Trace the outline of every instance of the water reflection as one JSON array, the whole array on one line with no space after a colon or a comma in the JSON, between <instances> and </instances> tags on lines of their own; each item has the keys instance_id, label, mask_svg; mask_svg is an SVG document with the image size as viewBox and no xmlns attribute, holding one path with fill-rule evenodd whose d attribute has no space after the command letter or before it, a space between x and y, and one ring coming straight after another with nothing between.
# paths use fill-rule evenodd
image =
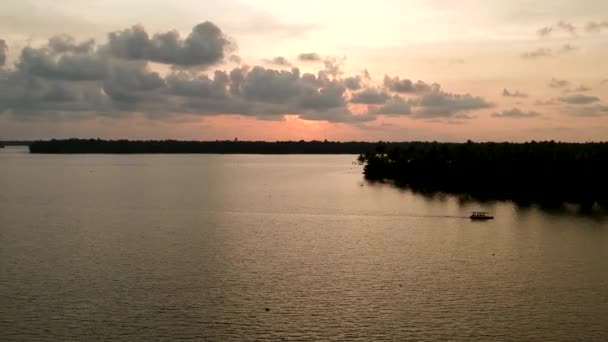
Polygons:
<instances>
[{"instance_id":1,"label":"water reflection","mask_svg":"<svg viewBox=\"0 0 608 342\"><path fill-rule=\"evenodd\" d=\"M572 203L566 203L555 201L547 201L541 202L522 199L516 200L486 198L467 194L455 193L451 193L411 187L407 185L401 185L388 181L365 180L365 184L372 187L388 187L394 189L400 193L419 196L429 203L445 203L451 200L455 200L459 207L466 209L477 206L489 210L495 209L496 205L513 205L520 215L524 215L533 214L541 211L546 214L557 216L576 216L582 218L587 218L599 222L605 222L608 218L608 209L596 204L592 206Z\"/></svg>"},{"instance_id":2,"label":"water reflection","mask_svg":"<svg viewBox=\"0 0 608 342\"><path fill-rule=\"evenodd\" d=\"M497 201L478 201L442 193L422 193L364 181L360 167L351 165L352 156L241 156L171 155L94 156L71 155L43 156L0 152L0 340L207 340L216 341L261 340L395 340L538 341L605 340L608 335L606 290L608 282L608 231L606 222L575 213ZM472 222L467 216L474 210L490 210L497 218L489 222Z\"/></svg>"}]
</instances>

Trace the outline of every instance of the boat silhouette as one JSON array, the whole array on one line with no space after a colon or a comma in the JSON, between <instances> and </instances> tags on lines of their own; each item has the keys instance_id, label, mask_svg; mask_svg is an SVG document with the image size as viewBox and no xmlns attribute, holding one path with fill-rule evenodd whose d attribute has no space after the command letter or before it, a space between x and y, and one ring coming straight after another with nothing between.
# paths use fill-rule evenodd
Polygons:
<instances>
[{"instance_id":1,"label":"boat silhouette","mask_svg":"<svg viewBox=\"0 0 608 342\"><path fill-rule=\"evenodd\" d=\"M475 211L474 213L473 211L469 217L471 220L487 220L494 219L493 215L492 217L488 212Z\"/></svg>"}]
</instances>

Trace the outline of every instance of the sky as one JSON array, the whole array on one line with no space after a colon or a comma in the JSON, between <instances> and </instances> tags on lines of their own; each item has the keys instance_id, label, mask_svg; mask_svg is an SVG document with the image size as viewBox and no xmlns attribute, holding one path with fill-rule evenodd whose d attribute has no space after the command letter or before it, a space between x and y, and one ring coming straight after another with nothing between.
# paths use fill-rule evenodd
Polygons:
<instances>
[{"instance_id":1,"label":"sky","mask_svg":"<svg viewBox=\"0 0 608 342\"><path fill-rule=\"evenodd\" d=\"M262 140L467 141L527 141L531 140L608 141L608 1L602 0L355 0L347 1L327 0L191 0L22 0L4 1L0 8L0 140L23 140L77 137L99 138L215 140L220 139Z\"/></svg>"}]
</instances>

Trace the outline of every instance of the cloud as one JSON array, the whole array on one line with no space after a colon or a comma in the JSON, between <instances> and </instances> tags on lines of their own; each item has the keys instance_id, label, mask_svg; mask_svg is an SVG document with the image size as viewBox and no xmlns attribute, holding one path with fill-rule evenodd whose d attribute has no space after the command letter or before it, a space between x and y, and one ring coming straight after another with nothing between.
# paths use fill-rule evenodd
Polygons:
<instances>
[{"instance_id":1,"label":"cloud","mask_svg":"<svg viewBox=\"0 0 608 342\"><path fill-rule=\"evenodd\" d=\"M563 29L562 30L567 32L572 35L576 35L576 27L572 24L568 22L561 20L556 24L559 29Z\"/></svg>"},{"instance_id":2,"label":"cloud","mask_svg":"<svg viewBox=\"0 0 608 342\"><path fill-rule=\"evenodd\" d=\"M346 99L345 79L329 79L325 70L316 74L302 74L295 68L290 71L269 69L258 66L234 68L230 71L217 70L211 75L192 69L175 69L164 77L151 69L146 60L133 60L132 55L121 58L108 53L104 45L100 47L79 43L62 36L38 48L27 47L23 49L13 70L2 70L0 77L0 113L10 113L13 118L20 119L64 115L69 117L101 115L117 116L144 113L154 117L161 117L182 113L205 115L232 114L239 115L250 115L265 119L281 118L285 114L302 114L309 118L320 118L334 122L341 121L356 122L370 120L370 116L351 118Z\"/></svg>"},{"instance_id":3,"label":"cloud","mask_svg":"<svg viewBox=\"0 0 608 342\"><path fill-rule=\"evenodd\" d=\"M549 87L552 88L562 88L566 87L570 85L570 82L566 80L563 80L552 78L549 84Z\"/></svg>"},{"instance_id":4,"label":"cloud","mask_svg":"<svg viewBox=\"0 0 608 342\"><path fill-rule=\"evenodd\" d=\"M154 34L151 39L142 25L136 25L129 29L113 32L108 35L108 42L104 49L111 55L118 58L133 60L144 60L184 67L198 66L207 67L222 62L228 53L235 49L234 45L214 23L204 22L195 26L186 38L182 39L177 31L172 31Z\"/></svg>"},{"instance_id":5,"label":"cloud","mask_svg":"<svg viewBox=\"0 0 608 342\"><path fill-rule=\"evenodd\" d=\"M599 105L581 107L575 107L577 108L572 107L567 110L567 113L573 116L584 117L593 117L608 116L608 106L604 105Z\"/></svg>"},{"instance_id":6,"label":"cloud","mask_svg":"<svg viewBox=\"0 0 608 342\"><path fill-rule=\"evenodd\" d=\"M305 62L320 62L322 59L320 55L316 53L312 52L313 53L302 53L298 55L298 60Z\"/></svg>"},{"instance_id":7,"label":"cloud","mask_svg":"<svg viewBox=\"0 0 608 342\"><path fill-rule=\"evenodd\" d=\"M461 118L470 118L465 112L493 107L493 104L480 97L476 97L469 94L454 94L441 91L433 91L423 95L422 97L414 102L417 108L414 113L416 117L433 118L444 117L448 118L452 117Z\"/></svg>"},{"instance_id":8,"label":"cloud","mask_svg":"<svg viewBox=\"0 0 608 342\"><path fill-rule=\"evenodd\" d=\"M539 100L535 101L535 105L540 106L547 106L556 105L557 103L555 99L549 99L547 100Z\"/></svg>"},{"instance_id":9,"label":"cloud","mask_svg":"<svg viewBox=\"0 0 608 342\"><path fill-rule=\"evenodd\" d=\"M323 63L325 68L324 72L329 75L335 77L339 76L343 74L342 68L345 63L346 59L345 57L328 57L323 60Z\"/></svg>"},{"instance_id":10,"label":"cloud","mask_svg":"<svg viewBox=\"0 0 608 342\"><path fill-rule=\"evenodd\" d=\"M148 71L144 65L140 65L127 63L118 63L110 66L103 80L103 91L113 100L122 104L145 101L149 101L153 95L162 95L161 92L165 87L165 82L158 73Z\"/></svg>"},{"instance_id":11,"label":"cloud","mask_svg":"<svg viewBox=\"0 0 608 342\"><path fill-rule=\"evenodd\" d=\"M521 54L521 57L525 59L532 59L545 58L554 57L562 55L578 50L579 48L570 44L564 44L554 51L553 49L547 48L541 48Z\"/></svg>"},{"instance_id":12,"label":"cloud","mask_svg":"<svg viewBox=\"0 0 608 342\"><path fill-rule=\"evenodd\" d=\"M290 67L292 66L290 62L284 57L280 56L278 56L271 59L264 61L268 64L279 66Z\"/></svg>"},{"instance_id":13,"label":"cloud","mask_svg":"<svg viewBox=\"0 0 608 342\"><path fill-rule=\"evenodd\" d=\"M438 88L437 84L430 85L422 81L418 81L415 83L408 79L401 79L398 77L392 77L392 78L387 75L385 75L383 83L385 88L391 91L401 93L419 93L428 92L434 89L437 90Z\"/></svg>"},{"instance_id":14,"label":"cloud","mask_svg":"<svg viewBox=\"0 0 608 342\"><path fill-rule=\"evenodd\" d=\"M600 85L604 85L608 84L608 79L605 79L600 81Z\"/></svg>"},{"instance_id":15,"label":"cloud","mask_svg":"<svg viewBox=\"0 0 608 342\"><path fill-rule=\"evenodd\" d=\"M103 94L100 84L93 84L89 82L80 82L52 80L32 76L19 70L9 71L0 71L0 114L8 112L13 114L13 118L19 120L28 120L38 118L52 118L61 113L69 113L72 119L89 116L96 115L104 115L111 110L111 102L107 96Z\"/></svg>"},{"instance_id":16,"label":"cloud","mask_svg":"<svg viewBox=\"0 0 608 342\"><path fill-rule=\"evenodd\" d=\"M297 102L297 106L296 111L301 110L309 110L326 111L330 109L345 108L344 112L346 112L345 88L341 81L331 80L333 81L323 80L324 85L321 89L310 88L306 88Z\"/></svg>"},{"instance_id":17,"label":"cloud","mask_svg":"<svg viewBox=\"0 0 608 342\"><path fill-rule=\"evenodd\" d=\"M227 98L228 95L227 90L228 81L229 76L224 72L220 71L216 71L214 78L211 78L207 75L194 75L181 71L176 71L166 77L165 79L169 94L187 97L212 98L218 99Z\"/></svg>"},{"instance_id":18,"label":"cloud","mask_svg":"<svg viewBox=\"0 0 608 342\"><path fill-rule=\"evenodd\" d=\"M543 27L538 30L537 29L537 34L542 37L546 37L558 30L563 31L571 35L575 36L577 32L577 28L571 23L567 22L563 20L558 21L555 25L547 26Z\"/></svg>"},{"instance_id":19,"label":"cloud","mask_svg":"<svg viewBox=\"0 0 608 342\"><path fill-rule=\"evenodd\" d=\"M386 102L390 97L387 93L381 90L373 88L369 88L362 91L353 94L350 101L351 103L364 104L382 104Z\"/></svg>"},{"instance_id":20,"label":"cloud","mask_svg":"<svg viewBox=\"0 0 608 342\"><path fill-rule=\"evenodd\" d=\"M299 73L290 71L281 71L259 67L254 67L251 71L247 73L242 86L242 95L250 99L273 103L284 103L298 94L301 88Z\"/></svg>"},{"instance_id":21,"label":"cloud","mask_svg":"<svg viewBox=\"0 0 608 342\"><path fill-rule=\"evenodd\" d=\"M106 72L107 65L107 61L96 55L90 54L66 54L58 55L49 44L45 47L39 48L25 47L22 51L19 59L17 63L17 69L22 73L51 79L79 81L94 80L101 80Z\"/></svg>"},{"instance_id":22,"label":"cloud","mask_svg":"<svg viewBox=\"0 0 608 342\"><path fill-rule=\"evenodd\" d=\"M71 36L64 34L51 37L48 42L48 46L51 51L55 53L64 53L68 52L77 53L88 53L92 52L95 46L95 42L92 38L81 43L77 43L75 39Z\"/></svg>"},{"instance_id":23,"label":"cloud","mask_svg":"<svg viewBox=\"0 0 608 342\"><path fill-rule=\"evenodd\" d=\"M528 94L516 90L512 92L505 88L504 90L503 88L502 96L507 97L528 98Z\"/></svg>"},{"instance_id":24,"label":"cloud","mask_svg":"<svg viewBox=\"0 0 608 342\"><path fill-rule=\"evenodd\" d=\"M526 112L514 107L513 109L509 110L505 110L501 112L496 112L492 114L493 117L500 118L512 118L516 119L531 118L540 116L539 112L531 111Z\"/></svg>"},{"instance_id":25,"label":"cloud","mask_svg":"<svg viewBox=\"0 0 608 342\"><path fill-rule=\"evenodd\" d=\"M376 119L376 116L371 114L354 115L347 111L337 110L328 110L330 111L318 112L305 112L299 115L299 118L306 120L310 120L325 121L337 123L344 123L355 124L373 121Z\"/></svg>"},{"instance_id":26,"label":"cloud","mask_svg":"<svg viewBox=\"0 0 608 342\"><path fill-rule=\"evenodd\" d=\"M559 49L558 53L561 54L563 54L578 50L578 47L570 45L571 44L565 44Z\"/></svg>"},{"instance_id":27,"label":"cloud","mask_svg":"<svg viewBox=\"0 0 608 342\"><path fill-rule=\"evenodd\" d=\"M577 94L573 95L569 95L564 97L559 98L559 101L569 104L581 105L582 104L589 104L594 102L598 102L600 100L598 97L594 96L589 96L581 94Z\"/></svg>"},{"instance_id":28,"label":"cloud","mask_svg":"<svg viewBox=\"0 0 608 342\"><path fill-rule=\"evenodd\" d=\"M585 92L592 91L592 88L588 87L584 85L581 85L577 87L572 89L568 88L563 90L563 93L578 92Z\"/></svg>"},{"instance_id":29,"label":"cloud","mask_svg":"<svg viewBox=\"0 0 608 342\"><path fill-rule=\"evenodd\" d=\"M6 40L0 39L0 67L4 66L4 65L6 62L7 55L8 51L8 47L5 41Z\"/></svg>"},{"instance_id":30,"label":"cloud","mask_svg":"<svg viewBox=\"0 0 608 342\"><path fill-rule=\"evenodd\" d=\"M387 76L382 85L373 85L369 73L344 76L343 65L346 58L334 57L322 58L313 52L297 59L324 62L316 73L303 73L297 68L285 69L289 62L283 57L273 58L270 62L281 67L240 66L225 70L209 68L227 59L232 44L213 23L204 23L195 27L190 35L183 39L174 31L151 36L140 26L108 34L108 42L97 43L92 40L78 40L66 35L54 36L42 45L25 47L20 52L13 67L0 69L0 115L11 120L39 120L61 118L72 120L98 117L124 118L135 114L154 119L164 119L196 115L204 116L231 115L247 116L265 120L280 120L286 115L296 115L305 120L320 120L357 125L375 120L380 115L411 115L415 118L428 118L457 120L471 118L466 112L493 106L480 97L442 92L439 85ZM410 93L410 100L393 93ZM367 105L367 113L359 114L361 105ZM164 63L162 68L154 63Z\"/></svg>"},{"instance_id":31,"label":"cloud","mask_svg":"<svg viewBox=\"0 0 608 342\"><path fill-rule=\"evenodd\" d=\"M537 31L538 35L542 37L549 36L553 31L553 27L549 26L541 28Z\"/></svg>"},{"instance_id":32,"label":"cloud","mask_svg":"<svg viewBox=\"0 0 608 342\"><path fill-rule=\"evenodd\" d=\"M585 28L585 31L589 33L598 33L605 29L608 29L608 21L594 22L596 21L591 21L589 22L588 22Z\"/></svg>"},{"instance_id":33,"label":"cloud","mask_svg":"<svg viewBox=\"0 0 608 342\"><path fill-rule=\"evenodd\" d=\"M399 96L395 95L390 99L383 105L378 107L372 107L369 111L374 114L391 115L408 115L412 113L412 107L410 103Z\"/></svg>"},{"instance_id":34,"label":"cloud","mask_svg":"<svg viewBox=\"0 0 608 342\"><path fill-rule=\"evenodd\" d=\"M553 56L553 53L551 49L545 48L538 48L538 49L528 52L521 54L521 57L525 59L533 59Z\"/></svg>"},{"instance_id":35,"label":"cloud","mask_svg":"<svg viewBox=\"0 0 608 342\"><path fill-rule=\"evenodd\" d=\"M352 90L358 90L362 88L362 80L360 76L356 76L352 77L348 77L344 79L344 84L347 89Z\"/></svg>"}]
</instances>

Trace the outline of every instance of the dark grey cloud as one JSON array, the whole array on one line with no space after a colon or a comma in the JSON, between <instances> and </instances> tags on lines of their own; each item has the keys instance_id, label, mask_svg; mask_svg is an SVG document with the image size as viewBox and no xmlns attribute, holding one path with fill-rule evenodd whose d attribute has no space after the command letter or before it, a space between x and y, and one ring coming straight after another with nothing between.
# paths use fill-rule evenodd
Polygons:
<instances>
[{"instance_id":1,"label":"dark grey cloud","mask_svg":"<svg viewBox=\"0 0 608 342\"><path fill-rule=\"evenodd\" d=\"M70 118L75 119L82 117L96 115L103 115L110 110L109 102L101 90L100 85L89 82L76 82L41 78L27 74L17 70L10 71L0 71L0 114L8 112L13 114L13 118L17 120L28 120L38 118L52 118L61 113L71 113Z\"/></svg>"},{"instance_id":2,"label":"dark grey cloud","mask_svg":"<svg viewBox=\"0 0 608 342\"><path fill-rule=\"evenodd\" d=\"M362 88L362 80L360 76L356 76L352 77L348 77L344 79L344 84L347 89L352 90L358 90Z\"/></svg>"},{"instance_id":3,"label":"dark grey cloud","mask_svg":"<svg viewBox=\"0 0 608 342\"><path fill-rule=\"evenodd\" d=\"M514 109L506 110L502 111L493 113L492 116L498 118L510 118L519 119L528 118L532 118L540 116L540 113L533 111L523 111L517 108L512 108Z\"/></svg>"},{"instance_id":4,"label":"dark grey cloud","mask_svg":"<svg viewBox=\"0 0 608 342\"><path fill-rule=\"evenodd\" d=\"M89 53L93 51L95 47L95 41L91 39L78 43L74 38L70 36L65 34L61 34L50 38L48 42L48 46L50 50L55 53L64 53L68 52L77 53Z\"/></svg>"},{"instance_id":5,"label":"dark grey cloud","mask_svg":"<svg viewBox=\"0 0 608 342\"><path fill-rule=\"evenodd\" d=\"M368 86L371 81L371 76L368 70L363 70L360 75L345 77L344 80L344 84L347 89L351 91L356 91Z\"/></svg>"},{"instance_id":6,"label":"dark grey cloud","mask_svg":"<svg viewBox=\"0 0 608 342\"><path fill-rule=\"evenodd\" d=\"M315 110L323 112L327 112L328 110L333 109L335 114L336 109L344 108L343 112L348 111L346 107L345 93L346 89L343 85L341 81L337 81L324 81L322 88L318 89L305 87L303 93L297 103L296 111L301 109L306 110Z\"/></svg>"},{"instance_id":7,"label":"dark grey cloud","mask_svg":"<svg viewBox=\"0 0 608 342\"><path fill-rule=\"evenodd\" d=\"M163 33L157 33L150 38L143 26L139 25L120 31L113 32L108 35L108 44L103 48L114 57L131 60L144 60L184 67L196 66L207 67L222 62L228 53L234 50L234 45L217 26L210 22L204 22L195 26L186 38L182 39L177 31L171 31Z\"/></svg>"},{"instance_id":8,"label":"dark grey cloud","mask_svg":"<svg viewBox=\"0 0 608 342\"><path fill-rule=\"evenodd\" d=\"M443 117L448 118L471 118L467 114L468 111L473 111L492 107L494 105L483 98L473 96L469 94L454 94L441 91L434 91L424 94L421 98L415 102L417 109L414 113L417 117L433 118L439 118Z\"/></svg>"},{"instance_id":9,"label":"dark grey cloud","mask_svg":"<svg viewBox=\"0 0 608 342\"><path fill-rule=\"evenodd\" d=\"M285 103L300 94L302 88L301 87L299 71L281 71L259 67L254 67L251 71L247 73L242 85L242 95L247 98L254 100L275 103Z\"/></svg>"},{"instance_id":10,"label":"dark grey cloud","mask_svg":"<svg viewBox=\"0 0 608 342\"><path fill-rule=\"evenodd\" d=\"M353 94L351 99L351 103L362 104L383 104L391 97L387 93L380 89L369 88L362 91Z\"/></svg>"},{"instance_id":11,"label":"dark grey cloud","mask_svg":"<svg viewBox=\"0 0 608 342\"><path fill-rule=\"evenodd\" d=\"M52 36L43 46L22 48L13 67L0 69L0 114L18 120L51 119L59 117L73 119L107 116L117 118L139 113L156 119L185 114L209 116L226 114L248 116L266 120L279 120L286 114L298 115L301 119L358 124L372 121L381 115L411 115L416 118L442 118L455 119L470 118L466 112L489 107L490 103L477 96L443 93L438 85L391 78L387 78L381 87L371 86L371 77L367 71L355 76L344 76L343 65L346 58L334 57L322 58L312 52L304 60L323 62L317 73L303 73L297 68L285 69L287 60L281 57L271 60L283 68L239 66L228 70L209 70L205 68L225 59L232 43L212 23L204 23L195 27L190 35L182 40L176 32L156 34L151 37L141 26L109 34L107 43L96 44L93 40L78 41L67 35ZM150 61L168 64L168 73L157 73ZM352 113L353 104L365 104L369 110L364 114ZM411 93L412 99L405 99L393 93Z\"/></svg>"},{"instance_id":12,"label":"dark grey cloud","mask_svg":"<svg viewBox=\"0 0 608 342\"><path fill-rule=\"evenodd\" d=\"M517 90L513 91L509 91L506 87L504 90L503 88L502 96L507 97L528 98L528 94Z\"/></svg>"},{"instance_id":13,"label":"dark grey cloud","mask_svg":"<svg viewBox=\"0 0 608 342\"><path fill-rule=\"evenodd\" d=\"M4 66L4 65L6 62L8 51L8 47L5 41L6 40L0 39L0 67Z\"/></svg>"},{"instance_id":14,"label":"dark grey cloud","mask_svg":"<svg viewBox=\"0 0 608 342\"><path fill-rule=\"evenodd\" d=\"M368 122L376 120L376 116L371 114L354 115L347 111L337 110L329 110L331 111L318 112L305 112L299 115L299 118L307 120L319 120L337 123L346 123L355 124Z\"/></svg>"},{"instance_id":15,"label":"dark grey cloud","mask_svg":"<svg viewBox=\"0 0 608 342\"><path fill-rule=\"evenodd\" d=\"M549 84L549 87L552 88L561 88L568 87L570 84L570 82L566 80L564 80L552 78Z\"/></svg>"},{"instance_id":16,"label":"dark grey cloud","mask_svg":"<svg viewBox=\"0 0 608 342\"><path fill-rule=\"evenodd\" d=\"M325 77L308 74L300 74L299 70L294 68L290 71L269 69L258 66L251 69L243 68L235 68L230 73L216 72L214 78L203 77L193 78L187 74L167 77L167 84L174 89L172 93L177 94L186 99L187 107L199 113L208 114L216 114L221 113L228 114L253 115L259 118L278 118L285 114L295 114L304 116L308 119L323 120L334 122L354 122L364 119L360 117L349 119L350 112L345 99L346 90L342 80L330 80ZM175 91L175 84L179 84L180 91ZM207 95L203 97L199 95L201 90Z\"/></svg>"},{"instance_id":17,"label":"dark grey cloud","mask_svg":"<svg viewBox=\"0 0 608 342\"><path fill-rule=\"evenodd\" d=\"M161 93L165 86L165 81L157 72L150 72L146 70L145 66L129 63L111 64L103 81L103 90L112 100L123 103L131 103L135 102L146 101Z\"/></svg>"},{"instance_id":18,"label":"dark grey cloud","mask_svg":"<svg viewBox=\"0 0 608 342\"><path fill-rule=\"evenodd\" d=\"M578 105L585 104L589 104L594 102L598 102L600 100L598 97L594 96L589 96L581 94L573 94L575 95L570 95L558 98L560 99L558 100L564 103Z\"/></svg>"},{"instance_id":19,"label":"dark grey cloud","mask_svg":"<svg viewBox=\"0 0 608 342\"><path fill-rule=\"evenodd\" d=\"M371 108L370 112L374 114L391 115L408 115L412 113L412 107L409 101L404 99L399 96L395 95L390 99L383 105L378 107Z\"/></svg>"},{"instance_id":20,"label":"dark grey cloud","mask_svg":"<svg viewBox=\"0 0 608 342\"><path fill-rule=\"evenodd\" d=\"M291 67L292 65L285 57L281 56L278 56L264 61L268 64L279 66L287 67Z\"/></svg>"},{"instance_id":21,"label":"dark grey cloud","mask_svg":"<svg viewBox=\"0 0 608 342\"><path fill-rule=\"evenodd\" d=\"M591 22L588 22L585 28L586 32L592 33L596 33L600 32L605 29L607 29L608 31L608 21L602 21L598 22L594 21L589 21Z\"/></svg>"},{"instance_id":22,"label":"dark grey cloud","mask_svg":"<svg viewBox=\"0 0 608 342\"><path fill-rule=\"evenodd\" d=\"M312 52L310 53L302 53L298 55L298 60L305 62L318 62L322 61L322 59L320 55L316 53Z\"/></svg>"},{"instance_id":23,"label":"dark grey cloud","mask_svg":"<svg viewBox=\"0 0 608 342\"><path fill-rule=\"evenodd\" d=\"M392 77L392 78L387 75L385 75L383 83L385 88L391 91L401 93L421 93L428 92L435 89L437 91L439 85L435 84L430 85L420 80L415 83L408 79L401 79L398 77Z\"/></svg>"},{"instance_id":24,"label":"dark grey cloud","mask_svg":"<svg viewBox=\"0 0 608 342\"><path fill-rule=\"evenodd\" d=\"M165 79L169 92L174 95L189 97L214 98L218 99L227 98L228 94L229 76L224 72L220 71L216 71L214 79L206 75L191 74L183 71L175 71L166 77Z\"/></svg>"},{"instance_id":25,"label":"dark grey cloud","mask_svg":"<svg viewBox=\"0 0 608 342\"><path fill-rule=\"evenodd\" d=\"M81 114L94 112L103 115L117 116L137 112L163 118L171 113L186 113L202 115L232 114L254 116L261 119L279 119L285 114L301 115L308 119L353 123L372 120L374 115L358 116L349 112L344 83L341 79L331 80L322 75L301 74L297 68L290 71L268 69L258 66L251 68L236 68L228 72L218 70L211 76L194 72L175 70L164 78L159 74L149 70L145 62L111 60L105 65L104 73L99 80L68 80L49 73L39 73L35 76L28 72L33 69L5 71L0 79L0 112L9 112L21 118L30 117L47 117L60 113L72 113Z\"/></svg>"},{"instance_id":26,"label":"dark grey cloud","mask_svg":"<svg viewBox=\"0 0 608 342\"><path fill-rule=\"evenodd\" d=\"M107 65L107 61L94 54L65 54L58 56L48 47L37 48L25 47L22 51L19 59L17 63L17 70L23 73L36 76L53 79L78 81L93 80L101 80L106 72Z\"/></svg>"}]
</instances>

